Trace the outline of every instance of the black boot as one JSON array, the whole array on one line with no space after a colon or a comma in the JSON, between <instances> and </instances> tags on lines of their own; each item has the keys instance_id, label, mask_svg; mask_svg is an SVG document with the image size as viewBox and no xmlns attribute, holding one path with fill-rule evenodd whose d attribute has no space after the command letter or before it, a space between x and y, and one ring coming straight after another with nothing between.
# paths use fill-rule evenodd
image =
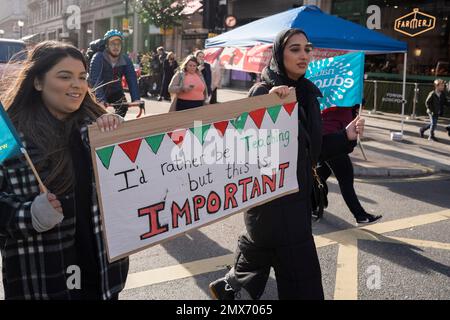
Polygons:
<instances>
[{"instance_id":1,"label":"black boot","mask_svg":"<svg viewBox=\"0 0 450 320\"><path fill-rule=\"evenodd\" d=\"M219 300L234 300L235 298L235 292L232 287L228 284L227 280L223 277L210 283L209 286L210 291L214 299Z\"/></svg>"},{"instance_id":2,"label":"black boot","mask_svg":"<svg viewBox=\"0 0 450 320\"><path fill-rule=\"evenodd\" d=\"M423 138L424 138L424 132L422 128L421 127L419 131L420 133L420 137Z\"/></svg>"}]
</instances>

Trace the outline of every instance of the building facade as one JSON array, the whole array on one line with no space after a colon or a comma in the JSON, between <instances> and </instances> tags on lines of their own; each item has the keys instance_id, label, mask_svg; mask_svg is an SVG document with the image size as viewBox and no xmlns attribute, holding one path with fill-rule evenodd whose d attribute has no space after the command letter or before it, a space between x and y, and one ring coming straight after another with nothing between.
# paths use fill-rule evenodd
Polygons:
<instances>
[{"instance_id":1,"label":"building facade","mask_svg":"<svg viewBox=\"0 0 450 320\"><path fill-rule=\"evenodd\" d=\"M82 49L86 49L91 41L103 37L106 31L112 28L123 30L123 19L127 17L129 33L125 32L126 38L126 50L133 53L150 51L161 45L165 45L166 49L175 52L179 58L189 53L193 48L202 47L204 40L207 36L207 30L202 28L202 20L201 5L197 6L195 10L187 11L184 15L183 25L173 30L166 30L166 35L161 29L147 23L140 22L132 4L132 0L127 1L119 0L21 0L26 2L26 9L28 18L25 23L27 37L35 42L50 39L69 42ZM79 13L78 25L73 24L77 12L73 11L73 6L80 8ZM196 0L188 0L192 2L200 2Z\"/></svg>"},{"instance_id":2,"label":"building facade","mask_svg":"<svg viewBox=\"0 0 450 320\"><path fill-rule=\"evenodd\" d=\"M229 13L236 17L237 21L237 26L243 25L258 19L262 18L297 7L303 5L316 5L323 11L328 13L330 12L332 0L275 0L228 0L231 5L229 7Z\"/></svg>"},{"instance_id":3,"label":"building facade","mask_svg":"<svg viewBox=\"0 0 450 320\"><path fill-rule=\"evenodd\" d=\"M18 39L21 38L21 30L22 32L22 37L24 33L24 27L26 19L26 5L25 1L0 0L0 7L2 8L0 11L0 38ZM22 27L20 26L22 21L23 25Z\"/></svg>"},{"instance_id":4,"label":"building facade","mask_svg":"<svg viewBox=\"0 0 450 320\"><path fill-rule=\"evenodd\" d=\"M450 27L449 23L450 11L450 1L444 0L429 1L421 0L399 0L395 1L375 0L334 0L332 5L331 12L333 14L363 25L377 25L376 20L378 21L377 31L408 44L408 60L407 71L410 76L450 76L449 70L450 46ZM368 65L366 71L377 73L401 73L403 59L397 55L383 56L367 57Z\"/></svg>"}]
</instances>

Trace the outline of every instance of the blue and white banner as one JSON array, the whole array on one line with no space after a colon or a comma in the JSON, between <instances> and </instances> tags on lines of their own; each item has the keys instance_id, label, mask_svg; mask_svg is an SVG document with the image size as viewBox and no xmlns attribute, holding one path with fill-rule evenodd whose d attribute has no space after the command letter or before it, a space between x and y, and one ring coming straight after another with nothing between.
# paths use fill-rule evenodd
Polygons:
<instances>
[{"instance_id":1,"label":"blue and white banner","mask_svg":"<svg viewBox=\"0 0 450 320\"><path fill-rule=\"evenodd\" d=\"M305 76L317 86L323 94L323 98L319 99L321 111L331 107L351 107L362 102L363 94L364 72L364 52L357 52L310 62Z\"/></svg>"},{"instance_id":2,"label":"blue and white banner","mask_svg":"<svg viewBox=\"0 0 450 320\"><path fill-rule=\"evenodd\" d=\"M19 154L20 154L20 149L22 145L19 138L17 133L8 116L3 106L0 101L0 164L2 164L6 159L11 158Z\"/></svg>"}]
</instances>

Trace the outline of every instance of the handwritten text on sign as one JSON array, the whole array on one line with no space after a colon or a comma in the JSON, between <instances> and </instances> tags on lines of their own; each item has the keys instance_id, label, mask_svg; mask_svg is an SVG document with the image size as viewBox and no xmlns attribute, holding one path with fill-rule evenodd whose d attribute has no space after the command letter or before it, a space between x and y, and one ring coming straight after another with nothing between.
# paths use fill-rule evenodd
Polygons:
<instances>
[{"instance_id":1,"label":"handwritten text on sign","mask_svg":"<svg viewBox=\"0 0 450 320\"><path fill-rule=\"evenodd\" d=\"M222 120L211 123L194 123L193 127L166 132L96 148L96 163L107 247L110 260L115 260L166 239L225 217L274 198L293 192L298 188L296 172L298 121L296 103L263 107L250 112L245 112L235 119Z\"/></svg>"}]
</instances>

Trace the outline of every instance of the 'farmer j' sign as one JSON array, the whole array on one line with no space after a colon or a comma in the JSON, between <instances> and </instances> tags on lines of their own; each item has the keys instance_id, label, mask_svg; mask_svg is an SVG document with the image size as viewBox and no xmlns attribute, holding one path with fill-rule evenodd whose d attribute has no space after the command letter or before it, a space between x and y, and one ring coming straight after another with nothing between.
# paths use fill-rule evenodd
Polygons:
<instances>
[{"instance_id":1,"label":"'farmer j' sign","mask_svg":"<svg viewBox=\"0 0 450 320\"><path fill-rule=\"evenodd\" d=\"M186 111L155 116L126 122L123 127L112 133L102 133L94 126L89 130L101 210L104 235L107 243L109 260L113 261L188 231L217 221L230 215L298 190L296 175L298 120L295 93L282 102L276 95L262 96Z\"/></svg>"}]
</instances>

